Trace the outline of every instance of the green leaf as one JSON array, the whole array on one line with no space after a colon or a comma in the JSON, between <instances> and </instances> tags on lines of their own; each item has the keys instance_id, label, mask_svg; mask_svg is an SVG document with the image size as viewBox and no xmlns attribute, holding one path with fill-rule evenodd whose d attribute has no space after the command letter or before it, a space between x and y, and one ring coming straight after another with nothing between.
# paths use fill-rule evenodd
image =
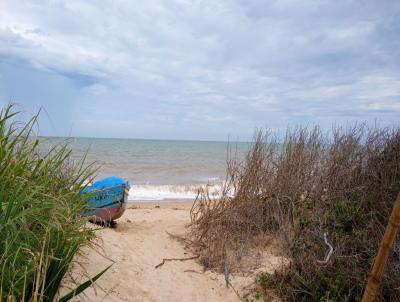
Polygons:
<instances>
[{"instance_id":1,"label":"green leaf","mask_svg":"<svg viewBox=\"0 0 400 302\"><path fill-rule=\"evenodd\" d=\"M78 286L78 287L66 295L62 297L59 301L60 302L64 302L68 301L81 293L89 287L99 278L112 266L112 264L106 268L102 271L97 274L97 275Z\"/></svg>"}]
</instances>

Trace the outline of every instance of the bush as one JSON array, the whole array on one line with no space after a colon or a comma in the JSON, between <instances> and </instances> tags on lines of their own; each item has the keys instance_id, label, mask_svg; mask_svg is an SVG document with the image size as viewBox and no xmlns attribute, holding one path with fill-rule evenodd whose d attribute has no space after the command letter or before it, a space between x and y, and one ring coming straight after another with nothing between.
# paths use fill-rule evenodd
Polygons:
<instances>
[{"instance_id":1,"label":"bush","mask_svg":"<svg viewBox=\"0 0 400 302\"><path fill-rule=\"evenodd\" d=\"M14 120L17 116L11 105L1 110L0 117L0 300L5 301L53 301L57 296L62 279L69 269L74 257L81 247L88 245L93 236L93 232L85 226L85 220L79 218L79 214L84 209L85 201L79 194L82 184L93 174L88 165L85 169L82 162L73 165L69 159L71 152L66 145L59 145L43 155L39 151L39 142L33 135L33 128L36 122L37 116L24 125L18 124ZM90 282L81 286L76 293L88 286ZM72 296L68 295L63 302Z\"/></svg>"},{"instance_id":2,"label":"bush","mask_svg":"<svg viewBox=\"0 0 400 302\"><path fill-rule=\"evenodd\" d=\"M192 210L192 234L200 249L204 265L221 269L226 249L235 250L238 262L259 235L268 235L279 239L291 263L269 278L261 278L259 284L265 289L273 287L283 300L304 301L360 301L366 280L396 197L400 189L400 128L368 128L365 124L347 128L336 128L324 135L318 127L312 129L298 128L287 132L282 144L268 133L259 131L243 163L232 158L228 160L227 181L219 201L211 200L205 191L199 195ZM399 242L397 242L382 284L379 300L396 301L400 300L400 273ZM327 257L329 249L328 244L332 245L334 250L331 256Z\"/></svg>"}]
</instances>

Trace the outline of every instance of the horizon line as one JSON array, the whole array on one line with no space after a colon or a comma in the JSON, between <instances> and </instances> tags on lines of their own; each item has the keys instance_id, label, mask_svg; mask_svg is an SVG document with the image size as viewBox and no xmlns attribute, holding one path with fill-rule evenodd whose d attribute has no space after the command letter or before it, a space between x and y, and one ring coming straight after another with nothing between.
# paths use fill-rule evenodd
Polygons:
<instances>
[{"instance_id":1,"label":"horizon line","mask_svg":"<svg viewBox=\"0 0 400 302\"><path fill-rule=\"evenodd\" d=\"M99 137L77 136L64 136L44 135L39 135L36 137L43 138L50 138L71 139L105 139L126 140L132 140L153 141L165 141L186 142L204 142L225 143L248 143L251 141L243 141L235 140L237 141L229 140L213 140L209 139L205 140L201 139L174 139L168 138L164 139L158 138L135 138L113 137Z\"/></svg>"}]
</instances>

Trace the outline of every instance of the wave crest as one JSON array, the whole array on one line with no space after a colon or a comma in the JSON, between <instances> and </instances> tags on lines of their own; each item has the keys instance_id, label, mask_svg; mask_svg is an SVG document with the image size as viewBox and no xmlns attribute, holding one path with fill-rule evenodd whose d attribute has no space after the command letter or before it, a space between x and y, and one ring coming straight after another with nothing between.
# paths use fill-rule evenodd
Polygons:
<instances>
[{"instance_id":1,"label":"wave crest","mask_svg":"<svg viewBox=\"0 0 400 302\"><path fill-rule=\"evenodd\" d=\"M216 197L221 193L222 184L209 184L207 185L133 185L129 192L128 201L151 201L174 200L194 200L196 197L199 189L204 188L208 188L210 196Z\"/></svg>"}]
</instances>

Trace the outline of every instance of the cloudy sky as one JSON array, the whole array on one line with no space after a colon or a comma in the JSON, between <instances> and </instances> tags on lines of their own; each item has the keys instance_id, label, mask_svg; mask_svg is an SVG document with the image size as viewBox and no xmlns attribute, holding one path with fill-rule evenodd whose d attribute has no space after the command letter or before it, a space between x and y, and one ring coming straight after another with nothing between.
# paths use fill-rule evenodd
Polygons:
<instances>
[{"instance_id":1,"label":"cloudy sky","mask_svg":"<svg viewBox=\"0 0 400 302\"><path fill-rule=\"evenodd\" d=\"M225 140L228 136L242 138L251 136L255 127L267 126L276 129L299 124L317 124L327 127L333 123L339 124L363 120L385 124L399 123L400 111L400 1L319 1L203 0L199 1L179 0L157 0L139 1L107 0L102 1L44 0L30 1L0 0L0 105L12 101L31 113L43 106L40 131L43 135Z\"/></svg>"}]
</instances>

